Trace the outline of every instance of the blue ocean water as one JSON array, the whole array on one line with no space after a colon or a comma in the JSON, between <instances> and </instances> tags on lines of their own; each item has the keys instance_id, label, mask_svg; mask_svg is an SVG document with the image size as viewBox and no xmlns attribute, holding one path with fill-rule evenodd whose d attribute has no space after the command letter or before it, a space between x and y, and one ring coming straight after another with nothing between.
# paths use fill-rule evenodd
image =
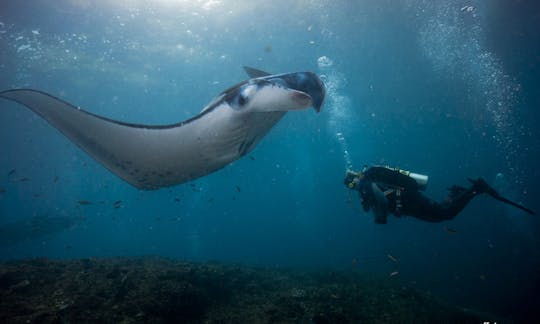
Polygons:
<instances>
[{"instance_id":1,"label":"blue ocean water","mask_svg":"<svg viewBox=\"0 0 540 324\"><path fill-rule=\"evenodd\" d=\"M362 211L357 195L342 185L346 167L360 169L366 164L385 164L429 175L427 194L440 201L451 184L467 185L467 177L483 177L505 195L537 211L539 146L539 38L534 27L539 25L540 10L521 1L430 1L426 0L376 1L137 1L35 0L22 2L8 0L0 4L0 89L27 88L43 90L96 114L132 123L169 124L194 116L221 91L247 78L241 66L251 66L274 73L310 70L319 74L327 86L327 98L320 115L312 110L289 112L250 154L219 171L190 183L154 191L140 191L111 174L39 117L22 106L5 100L0 101L0 225L4 225L0 259L89 257L155 255L198 261L212 260L250 264L295 267L359 268L368 274L411 283L462 306L510 315L538 303L540 283L539 220L487 197L477 197L456 219L442 223L424 223L410 217L390 218L387 225L374 225L373 216ZM35 219L71 219L67 221L36 222Z\"/></svg>"}]
</instances>

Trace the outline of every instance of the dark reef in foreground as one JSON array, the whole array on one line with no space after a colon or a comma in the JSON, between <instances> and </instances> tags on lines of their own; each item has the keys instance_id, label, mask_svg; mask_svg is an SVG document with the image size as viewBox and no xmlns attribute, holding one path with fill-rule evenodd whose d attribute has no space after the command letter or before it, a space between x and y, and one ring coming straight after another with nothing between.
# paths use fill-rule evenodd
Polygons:
<instances>
[{"instance_id":1,"label":"dark reef in foreground","mask_svg":"<svg viewBox=\"0 0 540 324\"><path fill-rule=\"evenodd\" d=\"M438 323L442 322L461 323L481 323L490 319L478 314L447 305L426 294L395 281L368 279L356 272L307 271L259 268L211 263L191 263L159 258L112 258L57 261L42 259L9 262L0 264L0 323L146 323L359 323Z\"/></svg>"}]
</instances>

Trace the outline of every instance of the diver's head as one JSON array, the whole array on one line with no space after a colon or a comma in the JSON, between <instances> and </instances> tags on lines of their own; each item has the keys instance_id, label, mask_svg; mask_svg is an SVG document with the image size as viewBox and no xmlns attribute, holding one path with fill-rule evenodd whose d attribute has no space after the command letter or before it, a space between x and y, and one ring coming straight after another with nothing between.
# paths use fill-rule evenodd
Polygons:
<instances>
[{"instance_id":1,"label":"diver's head","mask_svg":"<svg viewBox=\"0 0 540 324\"><path fill-rule=\"evenodd\" d=\"M349 170L347 170L346 173L344 180L344 184L350 189L358 190L360 185L360 183L364 176L362 172L357 172Z\"/></svg>"}]
</instances>

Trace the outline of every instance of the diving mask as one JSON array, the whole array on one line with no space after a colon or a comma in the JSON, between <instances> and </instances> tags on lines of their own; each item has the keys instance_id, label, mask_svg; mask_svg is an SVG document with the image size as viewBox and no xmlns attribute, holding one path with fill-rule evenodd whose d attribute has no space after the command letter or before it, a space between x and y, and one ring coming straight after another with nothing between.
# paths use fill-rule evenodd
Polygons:
<instances>
[{"instance_id":1,"label":"diving mask","mask_svg":"<svg viewBox=\"0 0 540 324\"><path fill-rule=\"evenodd\" d=\"M360 172L355 172L347 169L346 174L344 180L344 184L350 189L357 189L361 179L363 178L363 174Z\"/></svg>"}]
</instances>

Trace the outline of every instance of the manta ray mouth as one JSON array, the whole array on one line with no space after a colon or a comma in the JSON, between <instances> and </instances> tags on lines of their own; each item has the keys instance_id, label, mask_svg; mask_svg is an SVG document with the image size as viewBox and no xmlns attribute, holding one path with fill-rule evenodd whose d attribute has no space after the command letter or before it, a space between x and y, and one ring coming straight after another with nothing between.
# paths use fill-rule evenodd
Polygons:
<instances>
[{"instance_id":1,"label":"manta ray mouth","mask_svg":"<svg viewBox=\"0 0 540 324\"><path fill-rule=\"evenodd\" d=\"M310 103L317 112L320 112L322 106L325 98L325 87L322 81L315 73L309 72L298 72L294 73L290 73L274 76L273 75L271 81L287 87L294 90L310 98L309 99ZM304 99L298 98L297 100L306 100Z\"/></svg>"},{"instance_id":2,"label":"manta ray mouth","mask_svg":"<svg viewBox=\"0 0 540 324\"><path fill-rule=\"evenodd\" d=\"M308 107L312 105L312 97L306 93L299 91L295 91L292 95L292 99L301 106Z\"/></svg>"}]
</instances>

